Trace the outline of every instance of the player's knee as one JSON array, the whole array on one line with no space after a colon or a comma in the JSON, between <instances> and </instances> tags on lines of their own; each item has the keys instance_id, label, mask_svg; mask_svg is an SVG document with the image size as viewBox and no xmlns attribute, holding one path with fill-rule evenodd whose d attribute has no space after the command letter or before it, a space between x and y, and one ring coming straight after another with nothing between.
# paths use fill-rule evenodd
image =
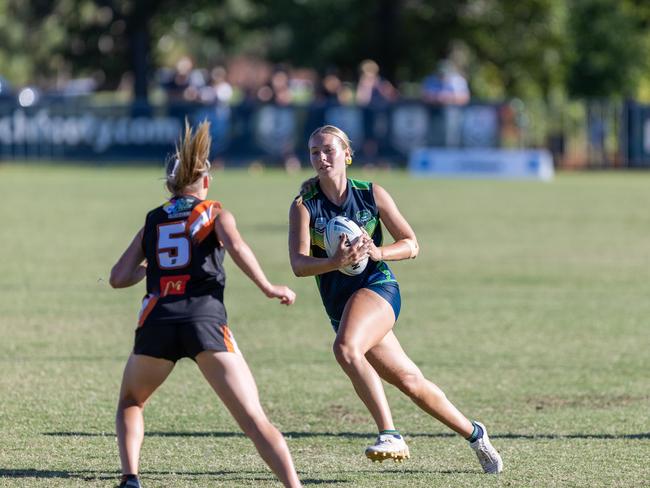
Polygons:
<instances>
[{"instance_id":1,"label":"player's knee","mask_svg":"<svg viewBox=\"0 0 650 488\"><path fill-rule=\"evenodd\" d=\"M244 434L252 440L256 444L260 441L267 438L271 435L275 434L276 429L268 420L266 417L251 417L240 424Z\"/></svg>"},{"instance_id":2,"label":"player's knee","mask_svg":"<svg viewBox=\"0 0 650 488\"><path fill-rule=\"evenodd\" d=\"M136 397L136 396L127 393L121 396L118 402L118 410L123 410L132 407L144 408L146 401Z\"/></svg>"},{"instance_id":3,"label":"player's knee","mask_svg":"<svg viewBox=\"0 0 650 488\"><path fill-rule=\"evenodd\" d=\"M409 372L398 375L396 386L403 392L409 396L417 398L417 397L421 396L424 388L424 378L420 372Z\"/></svg>"},{"instance_id":4,"label":"player's knee","mask_svg":"<svg viewBox=\"0 0 650 488\"><path fill-rule=\"evenodd\" d=\"M363 352L357 347L353 344L351 344L336 340L334 343L333 348L334 355L341 366L345 366L353 364L358 361L363 357Z\"/></svg>"}]
</instances>

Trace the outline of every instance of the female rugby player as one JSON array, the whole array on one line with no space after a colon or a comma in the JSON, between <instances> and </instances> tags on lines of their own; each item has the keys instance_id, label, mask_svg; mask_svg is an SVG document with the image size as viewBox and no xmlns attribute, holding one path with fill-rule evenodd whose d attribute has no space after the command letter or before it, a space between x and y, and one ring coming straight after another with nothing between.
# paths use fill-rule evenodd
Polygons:
<instances>
[{"instance_id":1,"label":"female rugby player","mask_svg":"<svg viewBox=\"0 0 650 488\"><path fill-rule=\"evenodd\" d=\"M305 182L290 209L289 252L292 269L296 276L316 276L322 300L336 334L333 349L336 359L352 382L357 394L369 410L379 430L377 441L364 452L373 462L391 458L398 461L409 457L409 450L403 438L395 428L381 379L394 385L407 395L423 410L468 440L486 473L499 473L502 469L502 460L490 441L484 425L478 422L470 422L447 398L437 386L425 378L420 370L404 352L392 329L399 315L401 303L399 286L386 261L416 258L419 248L415 234L387 191L379 185L347 178L345 167L351 163L352 151L350 140L344 132L336 127L327 125L315 130L309 138L310 161L318 176ZM351 247L342 237L336 253L328 258L324 244L323 233L328 221L339 214L355 221L365 232ZM368 256L369 260L365 270L357 276L347 276L336 270L359 261ZM395 241L382 246L382 222Z\"/></svg>"},{"instance_id":2,"label":"female rugby player","mask_svg":"<svg viewBox=\"0 0 650 488\"><path fill-rule=\"evenodd\" d=\"M223 262L225 250L238 266L268 298L278 298L282 304L289 305L295 301L295 293L286 286L270 284L251 249L239 234L234 216L218 202L206 200L211 180L208 158L211 141L208 122L203 122L194 133L186 122L184 137L166 168L166 185L171 194L168 202L148 212L144 225L111 270L110 285L115 288L132 286L146 277L147 294L143 301L135 336L135 345L125 367L116 416L116 429L123 476L120 487L139 488L138 470L139 456L144 434L143 408L150 396L164 381L180 358L189 357L195 361L204 376L231 413L245 434L252 440L260 455L286 487L301 487L287 444L282 435L268 420L261 406L255 382L229 328L223 300L225 280Z\"/></svg>"}]
</instances>

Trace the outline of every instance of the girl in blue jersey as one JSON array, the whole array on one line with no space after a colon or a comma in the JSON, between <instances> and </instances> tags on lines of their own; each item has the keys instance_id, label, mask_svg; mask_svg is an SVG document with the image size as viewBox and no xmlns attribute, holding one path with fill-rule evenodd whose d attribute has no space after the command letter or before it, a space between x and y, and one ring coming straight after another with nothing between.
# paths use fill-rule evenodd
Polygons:
<instances>
[{"instance_id":1,"label":"girl in blue jersey","mask_svg":"<svg viewBox=\"0 0 650 488\"><path fill-rule=\"evenodd\" d=\"M258 287L268 298L278 298L282 304L289 305L295 301L295 293L286 286L273 284L268 281L252 251L239 234L234 216L217 202L206 200L211 179L207 160L210 148L209 123L203 122L194 133L186 123L185 133L174 158L167 164L166 183L171 195L168 202L148 213L145 224L111 270L110 284L116 289L136 285L146 276L147 290L136 332L135 345L124 370L116 417L116 429L123 476L120 488L141 488L138 473L139 456L144 434L143 410L145 403L171 372L177 360L183 357L191 357L245 433L252 441L263 459L286 487L301 487L286 443L282 435L268 420L261 406L255 381L228 327L223 298L225 275L223 268L224 249L235 263Z\"/></svg>"},{"instance_id":2,"label":"girl in blue jersey","mask_svg":"<svg viewBox=\"0 0 650 488\"><path fill-rule=\"evenodd\" d=\"M483 424L469 421L447 398L437 386L425 378L420 370L404 352L392 329L399 315L401 302L398 284L386 261L413 259L418 255L419 248L415 234L388 192L377 184L348 179L345 168L351 163L352 151L349 137L337 127L326 125L315 130L309 138L310 161L318 175L304 183L290 210L289 250L292 269L296 276L315 276L324 305L336 334L333 349L336 359L351 381L358 395L370 412L379 430L377 441L364 452L373 462L391 458L398 461L409 457L409 450L403 438L395 428L382 384L382 379L394 385L407 395L422 409L468 440L486 473L499 473L502 469L502 460L492 445ZM351 245L342 238L336 253L328 258L323 241L323 233L328 221L336 215L342 215L356 222L364 231L363 236ZM369 260L365 270L357 276L344 275L339 269L358 262L367 256ZM382 246L382 222L395 241Z\"/></svg>"}]
</instances>

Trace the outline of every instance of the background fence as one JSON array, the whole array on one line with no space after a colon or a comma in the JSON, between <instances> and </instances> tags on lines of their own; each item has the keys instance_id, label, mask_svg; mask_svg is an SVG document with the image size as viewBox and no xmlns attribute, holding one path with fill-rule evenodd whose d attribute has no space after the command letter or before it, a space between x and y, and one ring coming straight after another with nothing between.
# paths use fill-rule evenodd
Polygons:
<instances>
[{"instance_id":1,"label":"background fence","mask_svg":"<svg viewBox=\"0 0 650 488\"><path fill-rule=\"evenodd\" d=\"M257 159L269 164L279 164L296 157L305 164L307 160L306 142L311 131L322 124L337 125L346 131L353 141L356 159L364 163L405 165L411 150L421 146L474 148L483 147L548 148L554 156L555 166L562 168L650 167L650 107L631 102L619 103L606 101L572 102L556 108L544 103L515 101L497 104L472 103L465 106L433 106L414 101L363 107L348 105L281 106L268 104L241 104L236 106L179 104L159 106L136 104L106 106L80 99L45 100L29 108L6 103L0 106L0 159L37 159L95 161L160 161L172 151L186 116L192 124L207 118L211 123L213 140L212 157L229 166L243 165Z\"/></svg>"}]
</instances>

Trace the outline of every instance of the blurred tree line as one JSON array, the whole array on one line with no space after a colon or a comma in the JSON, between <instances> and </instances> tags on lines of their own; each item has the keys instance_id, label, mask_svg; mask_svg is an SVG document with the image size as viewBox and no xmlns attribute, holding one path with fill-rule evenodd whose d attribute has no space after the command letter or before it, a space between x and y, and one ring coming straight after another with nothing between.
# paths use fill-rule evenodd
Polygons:
<instances>
[{"instance_id":1,"label":"blurred tree line","mask_svg":"<svg viewBox=\"0 0 650 488\"><path fill-rule=\"evenodd\" d=\"M647 54L650 43L650 2L644 0L416 0L182 0L0 0L0 75L16 85L32 83L55 87L61 80L86 76L95 78L103 89L115 89L127 72L133 75L135 96L145 97L155 67L170 66L183 54L190 54L199 66L212 66L238 54L324 71L336 67L344 78L356 79L358 62L369 57L379 63L383 76L394 82L418 81L435 69L440 59L451 58L467 76L475 98L534 97L556 100L566 97L650 97L650 65Z\"/></svg>"}]
</instances>

